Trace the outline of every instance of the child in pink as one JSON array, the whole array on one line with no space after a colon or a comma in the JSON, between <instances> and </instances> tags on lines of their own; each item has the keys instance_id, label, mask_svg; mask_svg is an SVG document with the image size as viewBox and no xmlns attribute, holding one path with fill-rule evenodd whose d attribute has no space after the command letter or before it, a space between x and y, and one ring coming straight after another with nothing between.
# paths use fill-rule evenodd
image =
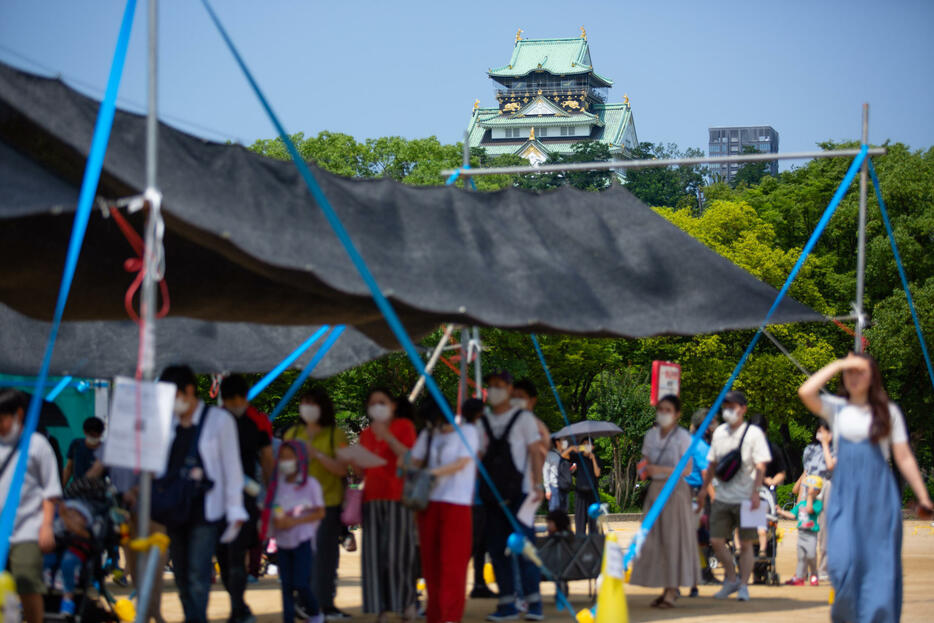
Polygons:
<instances>
[{"instance_id":1,"label":"child in pink","mask_svg":"<svg viewBox=\"0 0 934 623\"><path fill-rule=\"evenodd\" d=\"M317 480L308 475L308 464L307 451L303 442L295 440L283 442L279 449L276 469L277 477L270 485L265 502L261 528L261 540L264 540L271 526L271 535L275 537L278 550L278 571L281 582L284 623L293 623L296 612L294 593L299 593L300 606L313 623L321 623L324 619L310 586L314 555L313 545L318 525L325 513L322 489Z\"/></svg>"}]
</instances>

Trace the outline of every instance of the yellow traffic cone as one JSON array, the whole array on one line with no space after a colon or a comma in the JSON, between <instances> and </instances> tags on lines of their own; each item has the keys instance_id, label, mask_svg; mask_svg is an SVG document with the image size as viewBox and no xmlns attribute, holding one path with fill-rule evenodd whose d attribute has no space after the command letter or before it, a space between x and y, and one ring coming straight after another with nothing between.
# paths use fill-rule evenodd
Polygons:
<instances>
[{"instance_id":1,"label":"yellow traffic cone","mask_svg":"<svg viewBox=\"0 0 934 623\"><path fill-rule=\"evenodd\" d=\"M133 622L136 618L136 609L134 603L125 598L120 598L114 605L114 611L120 621L127 622Z\"/></svg>"},{"instance_id":2,"label":"yellow traffic cone","mask_svg":"<svg viewBox=\"0 0 934 623\"><path fill-rule=\"evenodd\" d=\"M625 571L623 565L623 553L615 533L611 533L606 536L604 554L601 572L602 578L602 583L598 591L595 623L628 623L629 619L624 587L624 581Z\"/></svg>"},{"instance_id":3,"label":"yellow traffic cone","mask_svg":"<svg viewBox=\"0 0 934 623\"><path fill-rule=\"evenodd\" d=\"M594 623L593 614L589 608L585 608L576 614L576 619L578 623Z\"/></svg>"},{"instance_id":4,"label":"yellow traffic cone","mask_svg":"<svg viewBox=\"0 0 934 623\"><path fill-rule=\"evenodd\" d=\"M488 562L484 564L483 574L484 580L488 585L495 583L495 576L492 564Z\"/></svg>"}]
</instances>

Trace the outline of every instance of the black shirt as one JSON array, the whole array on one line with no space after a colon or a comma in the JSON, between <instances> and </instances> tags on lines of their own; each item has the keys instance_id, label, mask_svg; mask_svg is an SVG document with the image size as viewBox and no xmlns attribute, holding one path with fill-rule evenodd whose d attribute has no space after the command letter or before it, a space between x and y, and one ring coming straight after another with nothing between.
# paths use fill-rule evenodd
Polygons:
<instances>
[{"instance_id":1,"label":"black shirt","mask_svg":"<svg viewBox=\"0 0 934 623\"><path fill-rule=\"evenodd\" d=\"M257 465L261 451L266 447L270 446L271 442L267 434L259 429L253 420L248 415L244 414L238 417L234 416L237 426L242 468L246 477L256 478Z\"/></svg>"},{"instance_id":2,"label":"black shirt","mask_svg":"<svg viewBox=\"0 0 934 623\"><path fill-rule=\"evenodd\" d=\"M170 451L166 473L176 473L183 468L191 446L194 442L199 427L194 424L185 428L179 424L176 428L175 436ZM202 523L205 519L204 513L205 495L202 491L192 503L190 522L195 523ZM195 456L200 460L200 456L196 451ZM201 417L207 416L205 411Z\"/></svg>"},{"instance_id":3,"label":"black shirt","mask_svg":"<svg viewBox=\"0 0 934 623\"><path fill-rule=\"evenodd\" d=\"M571 452L571 456L572 462L578 467L574 473L575 477L575 487L577 491L592 491L594 486L597 486L598 479L595 474L593 460L591 456L585 456L575 450ZM599 459L597 459L597 464L599 467Z\"/></svg>"},{"instance_id":4,"label":"black shirt","mask_svg":"<svg viewBox=\"0 0 934 623\"><path fill-rule=\"evenodd\" d=\"M770 462L766 464L765 478L773 478L778 474L782 472L787 472L782 450L770 441L767 441L772 458Z\"/></svg>"},{"instance_id":5,"label":"black shirt","mask_svg":"<svg viewBox=\"0 0 934 623\"><path fill-rule=\"evenodd\" d=\"M83 438L74 440L69 447L67 458L73 462L73 478L78 479L84 477L87 472L93 465L97 459L97 454L101 446L92 449L88 447Z\"/></svg>"}]
</instances>

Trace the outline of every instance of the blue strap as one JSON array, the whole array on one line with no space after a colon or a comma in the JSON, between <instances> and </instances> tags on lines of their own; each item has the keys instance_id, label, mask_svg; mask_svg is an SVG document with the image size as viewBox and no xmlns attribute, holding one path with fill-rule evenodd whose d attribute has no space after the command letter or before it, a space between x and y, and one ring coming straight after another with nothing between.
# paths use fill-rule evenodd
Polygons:
<instances>
[{"instance_id":1,"label":"blue strap","mask_svg":"<svg viewBox=\"0 0 934 623\"><path fill-rule=\"evenodd\" d=\"M51 402L55 400L68 385L72 380L72 376L67 376L62 378L58 384L53 388L45 398L46 401Z\"/></svg>"},{"instance_id":2,"label":"blue strap","mask_svg":"<svg viewBox=\"0 0 934 623\"><path fill-rule=\"evenodd\" d=\"M306 351L329 330L329 325L322 325L319 329L259 381L248 390L247 400L252 401L257 396L284 371L289 367Z\"/></svg>"},{"instance_id":3,"label":"blue strap","mask_svg":"<svg viewBox=\"0 0 934 623\"><path fill-rule=\"evenodd\" d=\"M934 387L934 368L923 335L922 330L910 290L909 284L897 246L894 233L885 205L881 191L881 187L873 163L869 160L869 170L874 186L884 225L888 235L900 278L905 292L909 308L920 344L930 379Z\"/></svg>"},{"instance_id":4,"label":"blue strap","mask_svg":"<svg viewBox=\"0 0 934 623\"><path fill-rule=\"evenodd\" d=\"M569 419L550 372L536 334L530 334L536 352L557 403L566 426L570 426ZM599 491L588 469L583 469L586 475L592 490L598 498L597 502L599 505ZM577 445L576 435L572 435L571 438L573 445ZM583 464L583 460L580 456L579 450L577 455Z\"/></svg>"},{"instance_id":5,"label":"blue strap","mask_svg":"<svg viewBox=\"0 0 934 623\"><path fill-rule=\"evenodd\" d=\"M56 339L74 276L100 176L115 112L116 100L126 56L137 0L127 0L104 97L99 110L84 174L63 273L46 349L29 406L19 445L19 455L12 478L7 500L19 500L26 470L30 441L36 429L42 400L41 393L45 386ZM0 569L5 568L18 504L5 503L0 518Z\"/></svg>"},{"instance_id":6,"label":"blue strap","mask_svg":"<svg viewBox=\"0 0 934 623\"><path fill-rule=\"evenodd\" d=\"M457 167L449 177L445 183L445 185L452 185L457 180L460 175L461 169Z\"/></svg>"},{"instance_id":7,"label":"blue strap","mask_svg":"<svg viewBox=\"0 0 934 623\"><path fill-rule=\"evenodd\" d=\"M337 325L329 335L325 341L306 366L293 382L274 409L269 415L269 420L275 420L293 398L315 368L346 329L346 325Z\"/></svg>"},{"instance_id":8,"label":"blue strap","mask_svg":"<svg viewBox=\"0 0 934 623\"><path fill-rule=\"evenodd\" d=\"M372 274L326 196L267 100L210 4L209 0L201 0L204 6L275 128L309 190L331 226L370 292L373 299L418 374L425 377L427 389L447 419L454 427L463 444L468 448L482 478L486 481L515 532L523 533L522 526L510 511L487 471L469 444L450 407L432 375L427 372L415 346L389 301L385 297ZM551 575L546 568L542 570Z\"/></svg>"},{"instance_id":9,"label":"blue strap","mask_svg":"<svg viewBox=\"0 0 934 623\"><path fill-rule=\"evenodd\" d=\"M772 316L779 306L842 199L866 157L868 146L863 145L859 155L854 159L843 180L833 196L811 236L801 252L797 261L775 299L767 314L726 383L721 390L702 423L692 437L690 445L675 467L643 521L639 530L634 537L624 558L624 567L628 567L646 537L669 499L697 445L721 406L724 398L738 376Z\"/></svg>"}]
</instances>

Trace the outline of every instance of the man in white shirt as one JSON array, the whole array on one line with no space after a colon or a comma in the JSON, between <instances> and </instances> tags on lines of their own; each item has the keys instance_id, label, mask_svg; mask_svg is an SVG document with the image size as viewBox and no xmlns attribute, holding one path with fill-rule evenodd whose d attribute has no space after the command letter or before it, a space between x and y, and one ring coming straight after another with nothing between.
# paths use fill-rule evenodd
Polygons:
<instances>
[{"instance_id":1,"label":"man in white shirt","mask_svg":"<svg viewBox=\"0 0 934 623\"><path fill-rule=\"evenodd\" d=\"M55 507L62 495L57 463L49 442L40 433L33 433L29 445L26 470L18 501L10 500L9 494L14 472L20 454L18 450L28 398L20 391L10 389L0 392L0 500L17 506L8 556L8 567L14 578L27 623L41 623L44 616L43 595L46 589L42 578L43 554L54 550L53 522Z\"/></svg>"},{"instance_id":2,"label":"man in white shirt","mask_svg":"<svg viewBox=\"0 0 934 623\"><path fill-rule=\"evenodd\" d=\"M513 378L508 372L502 371L487 376L489 409L479 421L478 428L481 432L481 446L484 450L483 464L513 516L516 516L526 497L539 502L543 499L541 437L537 420L531 411L510 405L513 389ZM487 518L487 544L500 592L498 607L487 619L494 622L519 619L512 562L506 555L506 546L509 535L515 531L486 482L481 482L480 494L485 506ZM523 556L519 561L522 594L529 606L524 619L534 621L543 621L542 602L539 586L541 575L539 568ZM534 542L534 532L532 526L522 526L526 537Z\"/></svg>"},{"instance_id":3,"label":"man in white shirt","mask_svg":"<svg viewBox=\"0 0 934 623\"><path fill-rule=\"evenodd\" d=\"M174 433L166 473L175 473L185 465L191 445L197 440L197 457L201 465L188 472L193 480L204 479L207 489L196 496L192 503L192 513L183 523L169 527L170 550L175 578L186 621L192 623L206 623L213 555L222 531L221 539L228 542L239 533L239 528L249 517L243 505L244 476L241 465L237 427L232 415L220 407L208 407L196 396L197 378L188 366L171 366L162 373L160 380L177 386L173 425Z\"/></svg>"},{"instance_id":4,"label":"man in white shirt","mask_svg":"<svg viewBox=\"0 0 934 623\"><path fill-rule=\"evenodd\" d=\"M697 499L698 506L703 506L709 484L713 479L715 495L709 518L711 544L725 572L723 587L713 597L723 599L736 592L738 601L749 601L747 582L753 566L753 544L758 537L756 527L747 528L741 527L741 505L748 500L750 510L757 510L760 504L758 489L762 484L767 463L772 459L765 436L760 428L748 424L743 420L747 410L747 399L741 391L731 391L726 394L721 411L723 422L714 432L708 457L709 465L704 474L704 482ZM738 448L740 452L741 462L735 474L726 481L714 479L720 463ZM732 558L726 543L738 528L742 545L740 561L740 574L738 578Z\"/></svg>"}]
</instances>

